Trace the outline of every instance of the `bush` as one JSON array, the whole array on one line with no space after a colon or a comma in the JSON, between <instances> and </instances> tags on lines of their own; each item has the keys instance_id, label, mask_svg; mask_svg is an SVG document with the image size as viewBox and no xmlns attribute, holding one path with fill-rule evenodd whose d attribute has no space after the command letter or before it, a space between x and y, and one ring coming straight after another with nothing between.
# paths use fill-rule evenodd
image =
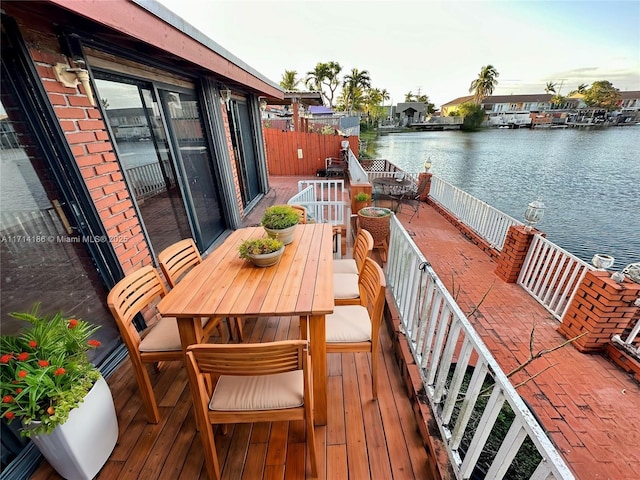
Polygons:
<instances>
[{"instance_id":1,"label":"bush","mask_svg":"<svg viewBox=\"0 0 640 480\"><path fill-rule=\"evenodd\" d=\"M249 255L256 255L273 253L281 249L285 245L282 241L268 237L264 238L252 239L243 241L238 248L238 249L241 258L249 259Z\"/></svg>"},{"instance_id":2,"label":"bush","mask_svg":"<svg viewBox=\"0 0 640 480\"><path fill-rule=\"evenodd\" d=\"M263 215L261 222L262 226L270 229L279 230L288 228L298 224L299 222L299 216L298 212L288 205L274 205L266 209Z\"/></svg>"}]
</instances>

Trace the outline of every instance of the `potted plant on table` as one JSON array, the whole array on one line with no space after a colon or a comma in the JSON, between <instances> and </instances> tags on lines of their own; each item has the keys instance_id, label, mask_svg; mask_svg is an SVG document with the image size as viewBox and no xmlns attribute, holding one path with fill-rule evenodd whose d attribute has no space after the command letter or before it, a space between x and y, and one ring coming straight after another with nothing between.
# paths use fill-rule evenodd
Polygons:
<instances>
[{"instance_id":1,"label":"potted plant on table","mask_svg":"<svg viewBox=\"0 0 640 480\"><path fill-rule=\"evenodd\" d=\"M292 243L296 226L299 222L299 213L289 205L274 205L266 209L263 215L261 223L268 235L272 238L280 240L286 245Z\"/></svg>"},{"instance_id":2,"label":"potted plant on table","mask_svg":"<svg viewBox=\"0 0 640 480\"><path fill-rule=\"evenodd\" d=\"M99 472L115 446L118 435L117 419L110 389L98 370L87 358L87 350L100 346L100 342L90 338L98 328L82 320L66 317L59 313L49 316L39 316L37 303L31 313L11 313L12 317L29 323L17 336L1 335L0 340L0 374L1 416L10 423L14 420L21 420L23 428L21 434L30 438L55 470L66 479L91 479Z\"/></svg>"},{"instance_id":3,"label":"potted plant on table","mask_svg":"<svg viewBox=\"0 0 640 480\"><path fill-rule=\"evenodd\" d=\"M263 238L244 240L238 248L240 258L244 258L249 260L255 265L259 267L265 267L273 265L279 262L284 252L284 243L280 240L268 237Z\"/></svg>"}]
</instances>

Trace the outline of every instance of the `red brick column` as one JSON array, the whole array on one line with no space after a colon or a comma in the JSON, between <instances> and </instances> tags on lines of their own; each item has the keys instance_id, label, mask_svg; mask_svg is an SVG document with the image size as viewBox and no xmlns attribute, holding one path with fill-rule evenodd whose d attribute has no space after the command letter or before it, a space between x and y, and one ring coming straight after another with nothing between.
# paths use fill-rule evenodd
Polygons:
<instances>
[{"instance_id":1,"label":"red brick column","mask_svg":"<svg viewBox=\"0 0 640 480\"><path fill-rule=\"evenodd\" d=\"M420 196L420 201L423 202L427 202L427 200L430 190L431 183L432 173L427 172L423 172L419 174L418 183L419 184L422 182L425 177L428 178L428 183L427 181L426 187Z\"/></svg>"},{"instance_id":2,"label":"red brick column","mask_svg":"<svg viewBox=\"0 0 640 480\"><path fill-rule=\"evenodd\" d=\"M524 226L511 226L508 231L502 250L497 260L497 266L495 270L495 274L507 283L516 283L534 235L542 233L536 229L526 230Z\"/></svg>"},{"instance_id":3,"label":"red brick column","mask_svg":"<svg viewBox=\"0 0 640 480\"><path fill-rule=\"evenodd\" d=\"M607 271L591 271L587 272L562 320L558 331L567 338L573 338L586 332L588 333L571 344L583 354L603 351L613 335L623 333L633 319L637 318L639 307L634 305L635 300L640 297L640 284L627 280L622 283L616 283Z\"/></svg>"}]
</instances>

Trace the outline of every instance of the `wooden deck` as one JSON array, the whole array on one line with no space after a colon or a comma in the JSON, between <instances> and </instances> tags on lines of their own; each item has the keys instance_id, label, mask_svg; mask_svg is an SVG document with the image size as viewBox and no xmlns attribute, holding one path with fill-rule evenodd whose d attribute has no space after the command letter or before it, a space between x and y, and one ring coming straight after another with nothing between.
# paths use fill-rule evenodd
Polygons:
<instances>
[{"instance_id":1,"label":"wooden deck","mask_svg":"<svg viewBox=\"0 0 640 480\"><path fill-rule=\"evenodd\" d=\"M384 328L381 340L383 353L379 367L380 381L378 402L373 400L371 391L370 354L328 354L328 422L326 426L316 427L319 467L318 479L431 479L429 462L396 361L392 352L389 334ZM162 419L156 426L148 423L129 360L125 361L108 380L114 397L120 430L119 440L109 460L96 478L100 480L207 479L200 437L196 430L185 369L178 363L166 364L160 373L151 373ZM311 478L305 447L304 423L299 422L260 423L230 426L226 436L217 430L216 439L223 479L296 479ZM297 317L247 319L244 326L245 342L263 342L289 338L299 338L299 321ZM61 479L45 461L33 476L32 480ZM223 341L229 341L226 332Z\"/></svg>"}]
</instances>

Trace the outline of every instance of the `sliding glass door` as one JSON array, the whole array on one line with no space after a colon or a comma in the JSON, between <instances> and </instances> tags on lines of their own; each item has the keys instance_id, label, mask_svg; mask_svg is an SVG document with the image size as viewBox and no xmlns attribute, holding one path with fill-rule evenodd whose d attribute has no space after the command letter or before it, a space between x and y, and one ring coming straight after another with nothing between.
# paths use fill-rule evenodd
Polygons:
<instances>
[{"instance_id":1,"label":"sliding glass door","mask_svg":"<svg viewBox=\"0 0 640 480\"><path fill-rule=\"evenodd\" d=\"M170 90L159 88L151 82L143 82L104 73L96 72L97 91L109 124L123 170L130 189L135 198L147 236L155 253L184 238L194 237L203 251L225 230L225 223L221 212L217 187L209 149L205 141L198 106L194 92L180 89Z\"/></svg>"}]
</instances>

